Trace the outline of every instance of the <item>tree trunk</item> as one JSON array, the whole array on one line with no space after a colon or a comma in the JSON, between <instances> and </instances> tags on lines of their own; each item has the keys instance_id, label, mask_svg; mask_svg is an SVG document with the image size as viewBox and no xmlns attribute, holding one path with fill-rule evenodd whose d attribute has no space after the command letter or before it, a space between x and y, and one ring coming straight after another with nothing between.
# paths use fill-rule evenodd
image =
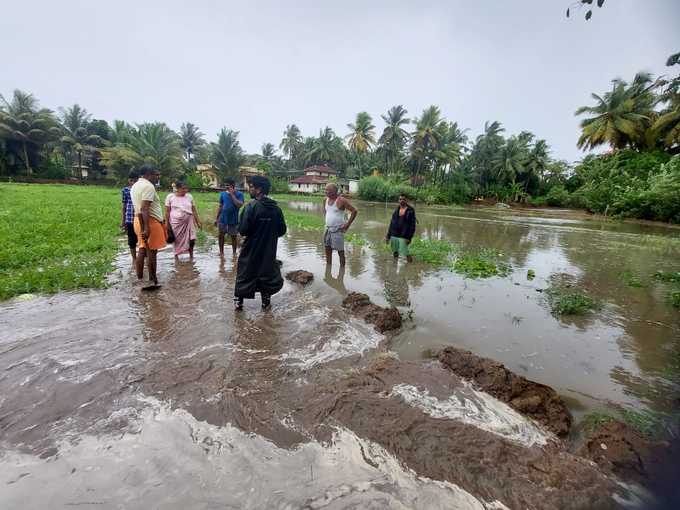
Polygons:
<instances>
[{"instance_id":1,"label":"tree trunk","mask_svg":"<svg viewBox=\"0 0 680 510\"><path fill-rule=\"evenodd\" d=\"M78 170L80 174L79 177L80 178L82 179L83 175L82 174L82 151L77 151L78 157Z\"/></svg>"},{"instance_id":2,"label":"tree trunk","mask_svg":"<svg viewBox=\"0 0 680 510\"><path fill-rule=\"evenodd\" d=\"M23 153L24 157L27 176L31 176L32 172L28 156L27 147L26 141L22 143L23 149Z\"/></svg>"}]
</instances>

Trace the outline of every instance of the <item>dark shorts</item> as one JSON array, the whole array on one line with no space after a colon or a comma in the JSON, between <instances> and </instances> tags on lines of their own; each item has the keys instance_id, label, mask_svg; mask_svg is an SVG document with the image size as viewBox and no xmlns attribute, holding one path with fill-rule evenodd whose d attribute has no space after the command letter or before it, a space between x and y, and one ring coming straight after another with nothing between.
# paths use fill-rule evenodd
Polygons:
<instances>
[{"instance_id":1,"label":"dark shorts","mask_svg":"<svg viewBox=\"0 0 680 510\"><path fill-rule=\"evenodd\" d=\"M138 239L134 229L134 223L126 223L125 228L127 235L128 241L128 245L131 249L135 249L138 243Z\"/></svg>"},{"instance_id":2,"label":"dark shorts","mask_svg":"<svg viewBox=\"0 0 680 510\"><path fill-rule=\"evenodd\" d=\"M238 225L236 224L226 224L220 223L218 224L219 232L225 234L232 236L236 236L239 234L238 229Z\"/></svg>"}]
</instances>

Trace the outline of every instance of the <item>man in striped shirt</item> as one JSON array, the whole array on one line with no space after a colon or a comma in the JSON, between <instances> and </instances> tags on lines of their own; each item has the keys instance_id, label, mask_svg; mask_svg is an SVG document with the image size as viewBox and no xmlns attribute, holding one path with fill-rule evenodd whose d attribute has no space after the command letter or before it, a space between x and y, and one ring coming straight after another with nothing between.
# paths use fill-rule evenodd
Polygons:
<instances>
[{"instance_id":1,"label":"man in striped shirt","mask_svg":"<svg viewBox=\"0 0 680 510\"><path fill-rule=\"evenodd\" d=\"M121 225L121 229L127 233L128 243L133 263L136 261L136 249L138 241L137 236L134 230L134 208L130 193L130 189L138 179L138 174L134 170L129 174L128 179L127 186L122 189L121 194L122 198Z\"/></svg>"}]
</instances>

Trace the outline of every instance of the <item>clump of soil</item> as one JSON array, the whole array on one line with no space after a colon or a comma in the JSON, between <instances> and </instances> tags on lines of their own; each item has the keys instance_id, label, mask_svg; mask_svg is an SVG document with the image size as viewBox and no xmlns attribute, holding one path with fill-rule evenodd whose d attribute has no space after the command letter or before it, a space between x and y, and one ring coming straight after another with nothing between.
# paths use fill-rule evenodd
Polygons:
<instances>
[{"instance_id":1,"label":"clump of soil","mask_svg":"<svg viewBox=\"0 0 680 510\"><path fill-rule=\"evenodd\" d=\"M305 285L311 282L314 278L313 273L303 270L292 271L287 273L285 277L289 280L293 282L298 284Z\"/></svg>"},{"instance_id":2,"label":"clump of soil","mask_svg":"<svg viewBox=\"0 0 680 510\"><path fill-rule=\"evenodd\" d=\"M510 371L503 364L487 358L480 357L469 351L448 347L439 352L438 359L443 365L456 374L471 381L481 390L508 404L517 411L537 421L558 436L567 436L572 423L572 417L565 403L552 388L529 380Z\"/></svg>"},{"instance_id":3,"label":"clump of soil","mask_svg":"<svg viewBox=\"0 0 680 510\"><path fill-rule=\"evenodd\" d=\"M345 298L342 303L343 307L348 308L353 314L358 316L367 322L373 324L376 330L381 333L398 329L402 326L402 319L400 314L395 307L385 308L371 303L370 299L366 294L354 292L350 292Z\"/></svg>"},{"instance_id":4,"label":"clump of soil","mask_svg":"<svg viewBox=\"0 0 680 510\"><path fill-rule=\"evenodd\" d=\"M427 388L434 394L444 393L464 384L462 380L438 364L409 363L387 356L381 356L366 369L354 371L340 379L302 388L304 405L297 409L297 418L320 440L329 440L336 425L345 426L360 436L380 444L421 476L449 481L488 502L499 501L509 508L556 509L605 509L618 507L611 496L620 489L594 464L569 453L561 442L550 442L542 447L521 445L458 420L434 417L401 399L390 396L391 388L403 382Z\"/></svg>"},{"instance_id":5,"label":"clump of soil","mask_svg":"<svg viewBox=\"0 0 680 510\"><path fill-rule=\"evenodd\" d=\"M656 471L659 463L664 461L662 451L668 449L668 444L661 442L654 442L644 437L628 425L617 420L610 420L598 426L588 437L584 444L577 450L577 454L592 460L606 470L613 473L622 478L643 481Z\"/></svg>"}]
</instances>

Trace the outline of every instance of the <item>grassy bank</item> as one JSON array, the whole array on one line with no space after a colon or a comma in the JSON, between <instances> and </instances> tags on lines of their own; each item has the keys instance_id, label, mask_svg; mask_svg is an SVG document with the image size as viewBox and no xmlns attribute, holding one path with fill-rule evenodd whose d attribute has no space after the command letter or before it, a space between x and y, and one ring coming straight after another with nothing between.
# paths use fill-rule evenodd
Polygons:
<instances>
[{"instance_id":1,"label":"grassy bank","mask_svg":"<svg viewBox=\"0 0 680 510\"><path fill-rule=\"evenodd\" d=\"M17 295L29 293L54 293L62 290L104 286L119 246L117 239L120 234L120 191L112 188L87 186L11 184L1 183L0 190L4 197L0 205L0 237L3 241L0 245L0 299L7 299Z\"/></svg>"}]
</instances>

